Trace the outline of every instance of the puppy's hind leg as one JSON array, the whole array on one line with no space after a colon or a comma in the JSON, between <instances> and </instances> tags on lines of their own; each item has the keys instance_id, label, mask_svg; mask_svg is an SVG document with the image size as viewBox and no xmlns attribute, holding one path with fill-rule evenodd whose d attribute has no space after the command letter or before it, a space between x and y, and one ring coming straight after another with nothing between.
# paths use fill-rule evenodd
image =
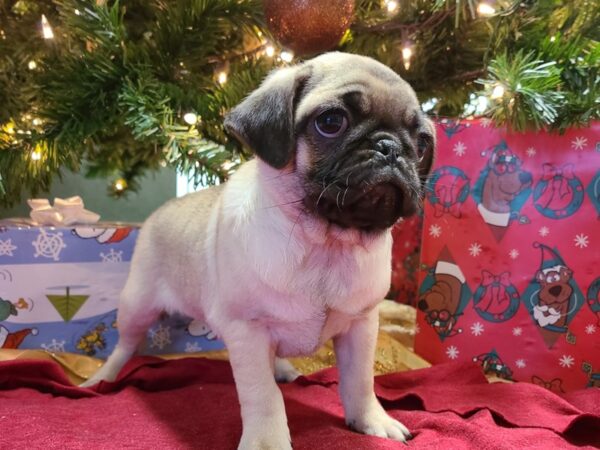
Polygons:
<instances>
[{"instance_id":1,"label":"puppy's hind leg","mask_svg":"<svg viewBox=\"0 0 600 450\"><path fill-rule=\"evenodd\" d=\"M82 387L89 387L94 385L101 381L114 381L121 369L136 351L151 324L158 318L160 311L148 308L150 301L146 302L141 298L139 293L133 293L137 290L131 288L132 283L128 282L121 295L121 299L117 316L117 324L119 332L119 340L112 353L109 357L106 362L95 374L79 386Z\"/></svg>"}]
</instances>

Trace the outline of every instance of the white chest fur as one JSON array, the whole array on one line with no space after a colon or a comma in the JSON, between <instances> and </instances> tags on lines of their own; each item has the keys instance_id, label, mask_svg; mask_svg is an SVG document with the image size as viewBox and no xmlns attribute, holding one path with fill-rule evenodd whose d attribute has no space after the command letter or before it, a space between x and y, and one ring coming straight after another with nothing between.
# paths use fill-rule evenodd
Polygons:
<instances>
[{"instance_id":1,"label":"white chest fur","mask_svg":"<svg viewBox=\"0 0 600 450\"><path fill-rule=\"evenodd\" d=\"M224 192L222 208L226 208L231 219L219 222L219 273L229 273L235 282L219 286L221 300L232 306L227 312L245 320L258 320L269 328L281 356L296 354L310 353L326 340L348 327L353 318L371 309L382 299L389 287L391 263L391 234L387 231L374 236L351 230L344 230L328 225L304 212L273 206L288 202L291 196L271 195L259 181L251 184L258 187L254 191L246 189L249 184L232 182ZM257 173L250 170L246 176L252 176ZM237 249L229 249L234 242ZM285 192L294 192L292 187ZM244 300L241 308L240 297Z\"/></svg>"}]
</instances>

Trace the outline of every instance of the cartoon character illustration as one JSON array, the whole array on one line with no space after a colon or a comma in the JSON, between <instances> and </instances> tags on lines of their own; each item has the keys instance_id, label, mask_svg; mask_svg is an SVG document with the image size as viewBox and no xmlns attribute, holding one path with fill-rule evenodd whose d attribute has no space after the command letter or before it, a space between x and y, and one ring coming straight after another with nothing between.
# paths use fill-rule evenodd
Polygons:
<instances>
[{"instance_id":1,"label":"cartoon character illustration","mask_svg":"<svg viewBox=\"0 0 600 450\"><path fill-rule=\"evenodd\" d=\"M532 177L530 173L522 170L520 160L507 146L503 141L491 150L491 155L474 188L473 195L478 204L477 208L484 220L490 227L497 240L501 239L512 219L518 218L523 223L528 223L528 219L518 213L530 192ZM490 151L484 151L482 155L487 155Z\"/></svg>"},{"instance_id":2,"label":"cartoon character illustration","mask_svg":"<svg viewBox=\"0 0 600 450\"><path fill-rule=\"evenodd\" d=\"M460 120L442 119L439 123L447 137L450 139L456 134L459 133L465 129L470 127L470 123L461 121Z\"/></svg>"},{"instance_id":3,"label":"cartoon character illustration","mask_svg":"<svg viewBox=\"0 0 600 450\"><path fill-rule=\"evenodd\" d=\"M567 164L561 167L558 167L548 163L542 165L543 172L542 177L536 185L533 194L534 205L539 212L546 217L553 219L561 219L570 216L576 212L582 204L584 196L584 190L581 181L574 175L574 164Z\"/></svg>"},{"instance_id":4,"label":"cartoon character illustration","mask_svg":"<svg viewBox=\"0 0 600 450\"><path fill-rule=\"evenodd\" d=\"M534 375L531 378L531 383L542 387L556 393L563 393L565 392L562 386L563 381L559 378L555 378L551 380L547 381L538 376Z\"/></svg>"},{"instance_id":5,"label":"cartoon character illustration","mask_svg":"<svg viewBox=\"0 0 600 450\"><path fill-rule=\"evenodd\" d=\"M582 306L584 299L573 278L573 272L564 262L557 251L545 245L535 242L533 246L540 249L542 253L540 268L536 272L533 280L523 296L525 304L534 320L539 327L545 342L550 347L552 346L560 334L568 332L568 325L576 313Z\"/></svg>"},{"instance_id":6,"label":"cartoon character illustration","mask_svg":"<svg viewBox=\"0 0 600 450\"><path fill-rule=\"evenodd\" d=\"M434 209L434 216L437 218L447 214L457 218L461 218L461 213L460 208L467 198L470 190L470 180L463 171L455 167L449 166L444 166L435 170L431 175L428 180L426 188L426 197L432 205Z\"/></svg>"},{"instance_id":7,"label":"cartoon character illustration","mask_svg":"<svg viewBox=\"0 0 600 450\"><path fill-rule=\"evenodd\" d=\"M481 366L485 374L492 374L497 376L497 377L509 380L512 380L513 371L504 363L494 348L488 353L484 353L477 356L473 357L473 362L478 362Z\"/></svg>"},{"instance_id":8,"label":"cartoon character illustration","mask_svg":"<svg viewBox=\"0 0 600 450\"><path fill-rule=\"evenodd\" d=\"M104 323L100 323L93 329L81 337L78 342L76 348L84 353L89 356L94 356L97 350L103 350L106 346L106 341L103 335L103 333L108 329Z\"/></svg>"},{"instance_id":9,"label":"cartoon character illustration","mask_svg":"<svg viewBox=\"0 0 600 450\"><path fill-rule=\"evenodd\" d=\"M131 232L133 228L129 227L111 228L81 227L77 227L72 230L73 234L83 239L94 239L101 244L109 244L123 241Z\"/></svg>"},{"instance_id":10,"label":"cartoon character illustration","mask_svg":"<svg viewBox=\"0 0 600 450\"><path fill-rule=\"evenodd\" d=\"M600 170L598 170L588 186L587 191L589 198L594 206L597 212L599 219L600 217ZM600 145L600 142L597 144Z\"/></svg>"},{"instance_id":11,"label":"cartoon character illustration","mask_svg":"<svg viewBox=\"0 0 600 450\"><path fill-rule=\"evenodd\" d=\"M192 320L188 325L186 330L191 336L198 337L203 336L207 338L205 339L213 340L217 338L217 335L210 329L206 323L198 320Z\"/></svg>"},{"instance_id":12,"label":"cartoon character illustration","mask_svg":"<svg viewBox=\"0 0 600 450\"><path fill-rule=\"evenodd\" d=\"M586 299L591 311L596 315L597 325L600 326L600 277L598 277L589 286Z\"/></svg>"},{"instance_id":13,"label":"cartoon character illustration","mask_svg":"<svg viewBox=\"0 0 600 450\"><path fill-rule=\"evenodd\" d=\"M510 280L510 273L506 272L496 275L486 270L482 270L482 282L474 294L474 306L479 315L486 320L494 322L502 322L507 320L514 316L518 309L520 301L519 295L516 289Z\"/></svg>"},{"instance_id":14,"label":"cartoon character illustration","mask_svg":"<svg viewBox=\"0 0 600 450\"><path fill-rule=\"evenodd\" d=\"M25 328L11 333L7 328L0 324L0 348L9 349L17 349L28 335L37 335L38 331L36 328ZM0 298L0 322L6 320L12 315L17 316L19 307L22 306L22 302L15 304L7 300ZM24 299L19 299L22 300L26 303Z\"/></svg>"},{"instance_id":15,"label":"cartoon character illustration","mask_svg":"<svg viewBox=\"0 0 600 450\"><path fill-rule=\"evenodd\" d=\"M436 332L442 341L447 338L462 332L462 329L456 327L456 323L468 301L470 294L464 275L445 247L440 255L434 270L424 279L421 289L417 306L425 315L425 320Z\"/></svg>"},{"instance_id":16,"label":"cartoon character illustration","mask_svg":"<svg viewBox=\"0 0 600 450\"><path fill-rule=\"evenodd\" d=\"M588 362L584 362L582 365L582 369L588 376L588 383L586 387L591 388L589 387L593 387L600 388L600 372L594 372L593 369L592 365Z\"/></svg>"}]
</instances>

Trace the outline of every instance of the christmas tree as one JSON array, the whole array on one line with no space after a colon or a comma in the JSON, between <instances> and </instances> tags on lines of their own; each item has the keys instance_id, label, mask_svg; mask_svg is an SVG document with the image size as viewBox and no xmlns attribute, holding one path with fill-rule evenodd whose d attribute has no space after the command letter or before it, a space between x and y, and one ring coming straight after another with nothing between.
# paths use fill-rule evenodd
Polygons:
<instances>
[{"instance_id":1,"label":"christmas tree","mask_svg":"<svg viewBox=\"0 0 600 450\"><path fill-rule=\"evenodd\" d=\"M117 195L136 188L136 179L146 171L173 165L199 183L223 182L249 154L225 134L222 123L224 113L251 91L272 68L297 62L323 51L335 49L372 56L393 68L415 88L425 111L431 114L455 117L487 116L513 129L544 128L559 130L582 125L600 117L600 0L483 1L467 0L341 0L329 2L289 0L139 0L0 0L0 197L4 206L16 202L25 191L34 195L46 189L62 167L77 171L84 163L90 175L110 179L110 189Z\"/></svg>"}]
</instances>

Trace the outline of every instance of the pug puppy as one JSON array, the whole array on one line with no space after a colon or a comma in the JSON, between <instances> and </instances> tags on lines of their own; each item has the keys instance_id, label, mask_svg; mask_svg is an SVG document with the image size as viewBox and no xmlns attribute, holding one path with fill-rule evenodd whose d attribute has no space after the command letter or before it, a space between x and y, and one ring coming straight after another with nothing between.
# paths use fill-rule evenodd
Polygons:
<instances>
[{"instance_id":1,"label":"pug puppy","mask_svg":"<svg viewBox=\"0 0 600 450\"><path fill-rule=\"evenodd\" d=\"M434 127L423 114L412 88L391 69L368 57L331 52L300 64L275 71L226 117L225 127L258 157L241 166L227 183L167 202L146 221L139 235L118 311L119 342L103 367L83 386L90 386L102 380L114 380L160 313L177 311L207 323L226 343L240 403L243 427L239 449L290 449L291 443L283 399L275 379L292 379L298 374L283 357L310 354L332 337L340 375L339 388L347 424L357 432L404 441L411 435L404 425L387 415L373 393L373 362L378 330L377 306L390 286L392 237L389 229L399 218L411 215L419 208L426 178L434 157Z\"/></svg>"}]
</instances>

